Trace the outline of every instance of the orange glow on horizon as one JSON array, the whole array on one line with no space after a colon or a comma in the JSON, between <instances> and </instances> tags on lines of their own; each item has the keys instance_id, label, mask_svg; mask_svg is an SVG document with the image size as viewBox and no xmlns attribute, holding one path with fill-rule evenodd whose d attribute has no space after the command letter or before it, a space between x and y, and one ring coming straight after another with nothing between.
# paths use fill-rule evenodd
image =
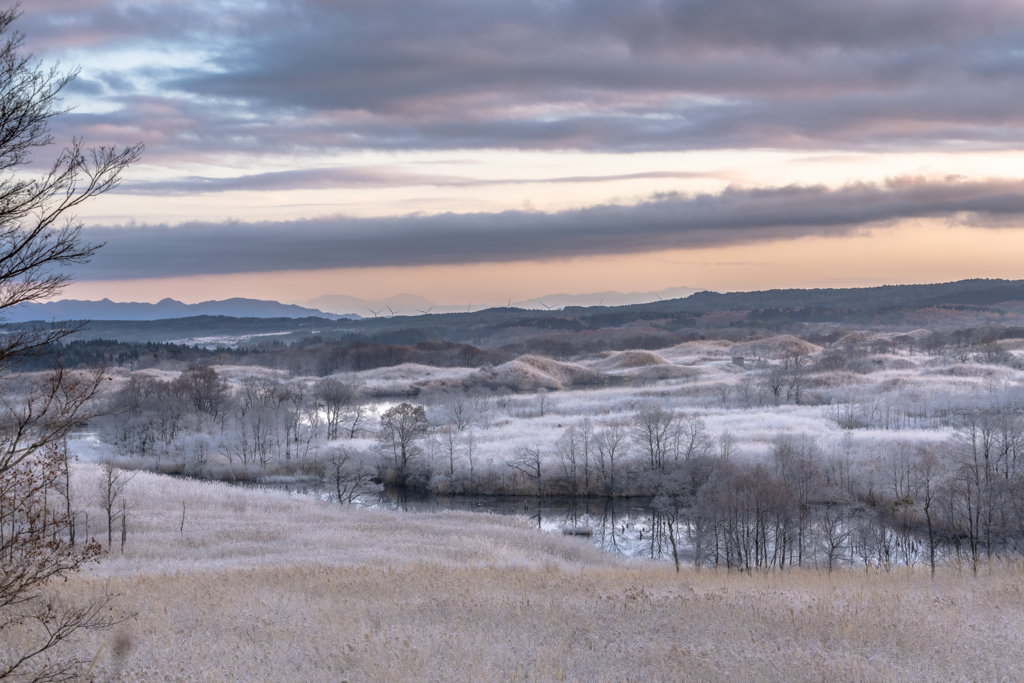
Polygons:
<instances>
[{"instance_id":1,"label":"orange glow on horizon","mask_svg":"<svg viewBox=\"0 0 1024 683\"><path fill-rule=\"evenodd\" d=\"M325 294L343 294L368 299L384 298L403 292L421 295L441 305L498 305L557 293L576 294L605 291L642 292L684 286L721 291L736 291L781 288L849 287L936 282L973 278L1024 278L1024 231L1013 229L981 229L947 225L937 221L915 221L899 227L868 230L846 237L817 237L715 248L578 258L568 260L411 267L384 267L214 275L123 281L74 282L60 298L93 299L107 298L117 301L157 301L166 297L192 302L240 297L301 303Z\"/></svg>"}]
</instances>

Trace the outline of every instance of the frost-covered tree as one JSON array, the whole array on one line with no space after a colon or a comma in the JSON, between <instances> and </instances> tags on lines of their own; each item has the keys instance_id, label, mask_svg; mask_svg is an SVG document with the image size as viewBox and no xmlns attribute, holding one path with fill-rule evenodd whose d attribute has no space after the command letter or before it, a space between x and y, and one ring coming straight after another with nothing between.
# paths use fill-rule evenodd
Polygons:
<instances>
[{"instance_id":1,"label":"frost-covered tree","mask_svg":"<svg viewBox=\"0 0 1024 683\"><path fill-rule=\"evenodd\" d=\"M323 417L326 427L328 440L338 439L343 426L350 439L354 438L357 432L370 416L370 412L366 407L361 388L356 382L339 380L335 378L326 378L319 381L314 385L313 394L316 405Z\"/></svg>"},{"instance_id":2,"label":"frost-covered tree","mask_svg":"<svg viewBox=\"0 0 1024 683\"><path fill-rule=\"evenodd\" d=\"M333 378L326 378L317 382L314 386L314 394L318 407L324 416L327 432L327 436L329 440L337 439L339 430L345 410L355 397L356 392L352 385Z\"/></svg>"},{"instance_id":3,"label":"frost-covered tree","mask_svg":"<svg viewBox=\"0 0 1024 683\"><path fill-rule=\"evenodd\" d=\"M115 524L118 525L122 538L122 549L127 530L127 523L128 503L126 495L126 488L128 484L134 477L136 473L129 473L116 467L112 462L102 462L101 473L98 488L100 506L106 516L107 530L108 552L112 550L114 535Z\"/></svg>"},{"instance_id":4,"label":"frost-covered tree","mask_svg":"<svg viewBox=\"0 0 1024 683\"><path fill-rule=\"evenodd\" d=\"M219 377L214 369L208 366L194 365L187 368L172 384L175 390L182 394L199 422L206 420L217 422L223 419L226 412L228 393L227 385L223 378Z\"/></svg>"},{"instance_id":5,"label":"frost-covered tree","mask_svg":"<svg viewBox=\"0 0 1024 683\"><path fill-rule=\"evenodd\" d=\"M325 457L325 482L334 492L338 502L351 504L361 496L371 492L376 488L373 483L373 469L365 453L343 446L330 449Z\"/></svg>"},{"instance_id":6,"label":"frost-covered tree","mask_svg":"<svg viewBox=\"0 0 1024 683\"><path fill-rule=\"evenodd\" d=\"M410 473L410 466L420 453L417 442L426 436L429 429L429 424L424 407L403 403L386 410L381 416L378 437L378 447L385 457L389 468L393 466L393 470L385 480L400 486L407 484Z\"/></svg>"},{"instance_id":7,"label":"frost-covered tree","mask_svg":"<svg viewBox=\"0 0 1024 683\"><path fill-rule=\"evenodd\" d=\"M543 464L542 451L539 446L524 446L517 447L514 458L507 463L508 467L521 473L534 481L536 489L536 494L539 498L542 493L542 484Z\"/></svg>"},{"instance_id":8,"label":"frost-covered tree","mask_svg":"<svg viewBox=\"0 0 1024 683\"><path fill-rule=\"evenodd\" d=\"M664 470L667 458L672 446L672 439L677 418L676 413L657 404L650 404L642 407L634 416L632 427L632 438L638 449L646 455L652 470Z\"/></svg>"},{"instance_id":9,"label":"frost-covered tree","mask_svg":"<svg viewBox=\"0 0 1024 683\"><path fill-rule=\"evenodd\" d=\"M616 476L621 468L623 459L625 458L627 434L625 429L617 425L613 425L596 431L593 438L596 454L597 466L605 495L609 497L613 496L617 490L617 481Z\"/></svg>"}]
</instances>

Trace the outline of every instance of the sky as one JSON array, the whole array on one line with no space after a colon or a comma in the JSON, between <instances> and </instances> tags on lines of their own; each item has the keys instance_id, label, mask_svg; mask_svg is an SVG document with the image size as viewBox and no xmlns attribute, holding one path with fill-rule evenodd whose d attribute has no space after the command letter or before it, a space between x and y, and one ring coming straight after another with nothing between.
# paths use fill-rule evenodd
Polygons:
<instances>
[{"instance_id":1,"label":"sky","mask_svg":"<svg viewBox=\"0 0 1024 683\"><path fill-rule=\"evenodd\" d=\"M16 25L38 61L81 70L63 100L72 109L52 124L56 141L78 136L91 146L145 143L146 151L118 189L81 207L87 240L106 243L63 295L74 298L152 301L170 297L188 302L242 296L300 303L330 293L377 299L408 291L443 304L496 304L559 292L652 291L681 286L722 291L934 282L977 277L1024 278L1024 2L999 0L373 0L31 0Z\"/></svg>"}]
</instances>

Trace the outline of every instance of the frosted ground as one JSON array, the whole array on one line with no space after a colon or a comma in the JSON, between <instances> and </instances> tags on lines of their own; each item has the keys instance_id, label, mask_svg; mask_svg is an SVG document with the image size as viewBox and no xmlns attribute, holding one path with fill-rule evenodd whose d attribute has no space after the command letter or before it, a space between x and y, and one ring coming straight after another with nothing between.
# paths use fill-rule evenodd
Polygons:
<instances>
[{"instance_id":1,"label":"frosted ground","mask_svg":"<svg viewBox=\"0 0 1024 683\"><path fill-rule=\"evenodd\" d=\"M625 351L568 363L529 355L492 368L440 368L409 364L335 376L361 387L373 413L347 445L368 451L374 443L375 416L401 401L426 405L428 417L440 424L445 401L457 394L464 400L479 468L501 470L519 447L539 448L548 467L557 467L557 442L567 427L589 418L595 428L628 424L642 407L656 404L678 412L683 419L702 421L711 442L719 445L727 436L730 457L749 460L763 458L780 434L812 437L826 456L842 454L864 460L879 457L892 446L943 441L950 436L947 415L961 406L1005 400L1020 390L1024 373L1011 364L994 365L916 352L859 355L853 370L823 370L816 365L823 349L788 336L751 343L695 342L657 351ZM798 399L772 396L766 374L796 350L804 354L808 364L803 370ZM246 377L259 377L311 387L317 378L289 378L285 372L257 367L214 366L237 395ZM148 369L138 373L173 381L179 371ZM104 451L82 443L80 455L88 460L105 456ZM436 444L427 443L427 457L440 458ZM860 335L862 348L879 338ZM1020 353L1012 343L1004 345L1013 356ZM128 374L121 370L114 385L122 383ZM733 357L743 357L743 366L734 364Z\"/></svg>"},{"instance_id":2,"label":"frosted ground","mask_svg":"<svg viewBox=\"0 0 1024 683\"><path fill-rule=\"evenodd\" d=\"M411 514L336 505L307 497L141 473L131 482L131 533L123 554L116 551L57 589L63 596L77 599L105 589L119 593L118 609L137 614L112 633L94 633L76 642L98 681L708 681L794 681L1015 680L1024 676L1024 601L1019 566L994 566L973 580L949 568L931 581L923 571L903 573L799 571L748 575L685 568L677 574L664 562L626 561L596 550L582 540L537 532L511 518L469 513ZM99 476L98 465L82 464L76 472L75 489L87 492ZM98 519L101 510L90 504L84 511ZM19 635L13 632L4 643L16 647Z\"/></svg>"}]
</instances>

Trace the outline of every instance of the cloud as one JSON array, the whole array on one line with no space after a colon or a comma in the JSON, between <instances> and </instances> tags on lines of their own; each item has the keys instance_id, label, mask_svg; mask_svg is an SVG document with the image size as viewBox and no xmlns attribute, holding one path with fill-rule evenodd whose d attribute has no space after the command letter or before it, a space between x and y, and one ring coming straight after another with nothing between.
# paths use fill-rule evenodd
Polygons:
<instances>
[{"instance_id":1,"label":"cloud","mask_svg":"<svg viewBox=\"0 0 1024 683\"><path fill-rule=\"evenodd\" d=\"M625 151L737 147L814 148L917 148L938 145L1019 147L1024 127L1024 110L1019 105L1019 83L1024 71L1024 4L1010 0L774 0L614 0L353 0L270 0L256 4L221 1L40 0L25 9L24 26L39 53L78 46L79 54L105 54L104 60L83 75L103 84L112 114L67 116L63 126L147 141L151 155L245 153L355 148L398 149L514 148ZM119 49L166 55L159 63L114 59Z\"/></svg>"},{"instance_id":2,"label":"cloud","mask_svg":"<svg viewBox=\"0 0 1024 683\"><path fill-rule=\"evenodd\" d=\"M127 279L208 274L362 267L506 262L703 247L803 237L842 235L863 227L887 225L908 218L940 218L954 221L1005 226L1024 217L1024 180L966 181L955 179L935 181L906 177L891 180L884 185L856 184L834 189L818 186L791 186L769 189L730 189L715 195L661 195L633 206L605 205L552 213L509 211L498 213L419 215L366 219L331 217L285 222L189 223L177 226L96 227L86 230L87 240L107 243L90 264L76 271L81 279Z\"/></svg>"},{"instance_id":3,"label":"cloud","mask_svg":"<svg viewBox=\"0 0 1024 683\"><path fill-rule=\"evenodd\" d=\"M471 187L496 185L594 183L644 179L672 179L705 177L709 174L685 172L655 171L625 174L539 178L482 179L456 176L409 173L389 168L330 168L290 170L221 178L194 176L170 180L128 183L118 188L117 193L144 195L183 195L240 191L276 191L329 189L345 187L391 187L408 186Z\"/></svg>"}]
</instances>

